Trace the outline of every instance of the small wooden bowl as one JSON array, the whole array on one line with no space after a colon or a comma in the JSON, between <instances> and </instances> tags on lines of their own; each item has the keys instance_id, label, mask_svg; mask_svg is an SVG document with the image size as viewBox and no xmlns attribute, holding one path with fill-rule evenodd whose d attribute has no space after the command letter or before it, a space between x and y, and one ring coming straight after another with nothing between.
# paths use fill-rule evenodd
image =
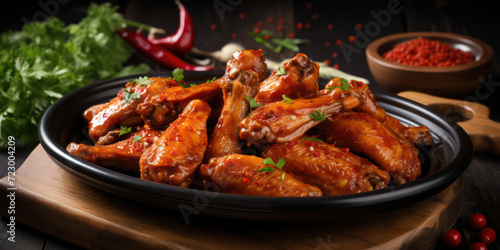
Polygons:
<instances>
[{"instance_id":1,"label":"small wooden bowl","mask_svg":"<svg viewBox=\"0 0 500 250\"><path fill-rule=\"evenodd\" d=\"M397 93L403 91L417 91L439 96L455 98L462 98L473 91L476 86L490 73L493 54L492 48L487 44L477 39L462 35L450 33L434 32L411 32L407 33L395 34L380 38L370 43L366 50L366 55L369 68L376 81L383 87L392 92ZM454 48L473 53L476 61L461 65L449 67L430 67L410 66L389 61L381 56L386 52L392 49L395 45L409 41L418 37L422 37L431 40L435 40L449 45Z\"/></svg>"}]
</instances>

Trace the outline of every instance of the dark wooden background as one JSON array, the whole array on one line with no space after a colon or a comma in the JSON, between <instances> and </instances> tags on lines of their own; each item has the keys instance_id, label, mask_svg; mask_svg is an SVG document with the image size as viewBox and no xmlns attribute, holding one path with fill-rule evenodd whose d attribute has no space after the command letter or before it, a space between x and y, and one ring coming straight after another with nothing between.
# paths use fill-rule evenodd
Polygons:
<instances>
[{"instance_id":1,"label":"dark wooden background","mask_svg":"<svg viewBox=\"0 0 500 250\"><path fill-rule=\"evenodd\" d=\"M372 88L382 91L371 75L367 65L364 50L352 54L347 60L336 41L349 42L349 36L356 35L356 27L363 31L367 24L376 20L373 14L387 9L389 3L401 3L402 12L391 16L370 41L382 36L400 32L421 31L437 31L459 33L480 39L492 46L495 52L500 51L500 16L492 1L474 0L394 1L262 1L238 0L192 1L182 1L193 17L196 31L196 48L207 51L216 51L229 42L237 42L250 49L263 48L267 58L278 61L292 57L294 53L287 51L280 54L276 54L252 40L247 34L262 23L261 29L266 29L277 33L276 27L281 18L285 34L293 33L296 38L309 38L311 43L301 46L301 50L316 61L327 61L332 65L337 64L340 70L368 79ZM500 232L500 156L480 153L476 153L472 163L463 175L465 187L464 192L465 201L461 213L454 226L464 234L463 244L457 249L468 249L467 245L477 240L474 230L468 228L466 221L471 214L477 212L482 213L488 218L488 225ZM38 1L26 2L20 1L13 3L14 7L3 8L0 25L2 32L11 29L20 29L26 20L41 20L44 16L57 16L67 23L78 22L84 15L89 3L77 1L61 1L51 0L42 5ZM113 1L126 18L163 28L169 33L174 32L178 25L177 8L173 1L132 0L130 1ZM6 219L2 218L0 225L0 249L74 249L78 247L22 225L16 225L16 244L10 244L6 238ZM500 121L500 88L496 87L485 100L479 100L491 109L491 120ZM492 82L500 83L500 53L495 53L490 78ZM19 167L33 149L16 147L16 166ZM2 148L0 160L0 178L7 174L7 149ZM168 70L144 59L151 65L154 71ZM499 239L488 249L500 249ZM143 60L142 56L137 56L134 60ZM218 68L223 69L225 65L219 63ZM302 29L297 27L298 22L302 24ZM220 13L214 5L219 6Z\"/></svg>"}]
</instances>

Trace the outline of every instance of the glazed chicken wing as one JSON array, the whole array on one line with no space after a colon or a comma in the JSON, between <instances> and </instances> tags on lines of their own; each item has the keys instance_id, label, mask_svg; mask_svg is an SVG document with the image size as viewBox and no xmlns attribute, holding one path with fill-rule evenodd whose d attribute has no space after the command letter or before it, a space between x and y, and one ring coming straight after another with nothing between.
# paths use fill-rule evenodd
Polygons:
<instances>
[{"instance_id":1,"label":"glazed chicken wing","mask_svg":"<svg viewBox=\"0 0 500 250\"><path fill-rule=\"evenodd\" d=\"M432 136L428 128L425 126L408 127L403 125L396 119L385 112L385 111L378 103L375 96L367 85L359 81L351 80L347 91L352 95L358 97L363 103L355 108L354 110L367 113L371 115L399 135L405 138L415 145L422 146L430 145L432 141ZM331 88L341 87L342 85L339 78L334 78L327 83L324 90L321 90L320 94L325 94L329 92Z\"/></svg>"},{"instance_id":2,"label":"glazed chicken wing","mask_svg":"<svg viewBox=\"0 0 500 250\"><path fill-rule=\"evenodd\" d=\"M322 196L321 190L314 186L302 182L296 179L292 175L282 173L278 169L271 165L263 165L264 159L256 156L235 154L225 156L211 159L208 164L202 164L199 171L200 176L196 183L199 188L207 190L210 188L222 193L262 196L285 197L295 197ZM274 169L274 171L258 171L268 167Z\"/></svg>"},{"instance_id":3,"label":"glazed chicken wing","mask_svg":"<svg viewBox=\"0 0 500 250\"><path fill-rule=\"evenodd\" d=\"M393 176L397 184L412 181L421 175L421 164L417 153L418 149L406 139L399 136L371 115L363 112L343 112L329 118L324 122L315 127L314 131L317 131L317 137L340 148L348 148L354 152L365 155L374 162Z\"/></svg>"},{"instance_id":4,"label":"glazed chicken wing","mask_svg":"<svg viewBox=\"0 0 500 250\"><path fill-rule=\"evenodd\" d=\"M286 142L303 135L306 131L320 123L322 121L311 117L317 113L326 118L343 110L349 110L360 104L359 100L355 97L345 95L346 93L340 90L335 90L328 94L309 99L293 99L292 102L277 102L271 103L261 106L256 109L240 123L240 138L254 145L261 145L269 143L279 143Z\"/></svg>"},{"instance_id":5,"label":"glazed chicken wing","mask_svg":"<svg viewBox=\"0 0 500 250\"><path fill-rule=\"evenodd\" d=\"M189 187L192 183L194 179L194 175L203 159L207 144L207 133L206 122L211 111L211 109L207 102L197 99L189 103L175 121L171 123L168 127L154 143L149 149L144 152L140 159L140 164L141 178L147 180L168 184L181 187Z\"/></svg>"},{"instance_id":6,"label":"glazed chicken wing","mask_svg":"<svg viewBox=\"0 0 500 250\"><path fill-rule=\"evenodd\" d=\"M347 149L341 149L333 145L317 141L311 141L309 137L305 136L293 141L284 143L277 143L267 146L262 153L263 157L269 157L276 162L281 158L285 159L285 164L282 169L296 178L301 181L318 187L323 191L323 195L341 195L359 193L386 188L391 178L389 174L371 162L352 153Z\"/></svg>"},{"instance_id":7,"label":"glazed chicken wing","mask_svg":"<svg viewBox=\"0 0 500 250\"><path fill-rule=\"evenodd\" d=\"M143 84L137 83L134 81L127 83L124 89L120 90L117 96L114 98L104 106L98 106L85 112L84 117L92 117L89 123L89 135L96 143L102 135L103 136L110 131L120 126L134 126L142 123L142 120L136 110L139 103L146 101L152 96L164 89L168 88L177 84L165 78L151 77ZM99 110L98 114L92 115L92 111L96 111Z\"/></svg>"},{"instance_id":8,"label":"glazed chicken wing","mask_svg":"<svg viewBox=\"0 0 500 250\"><path fill-rule=\"evenodd\" d=\"M226 75L230 74L231 71L236 70L245 70L249 72L254 72L258 75L258 79L257 79L259 83L263 81L266 75L267 71L267 65L261 49L255 50L248 49L236 52L232 55L232 59L226 64Z\"/></svg>"},{"instance_id":9,"label":"glazed chicken wing","mask_svg":"<svg viewBox=\"0 0 500 250\"><path fill-rule=\"evenodd\" d=\"M221 90L219 86L218 80L212 82L208 82L187 88L179 86L166 89L160 92L148 100L138 105L137 111L141 116L147 126L151 128L162 129L169 125L173 121L174 121L187 105L189 103L193 100L198 99L209 101L220 93Z\"/></svg>"},{"instance_id":10,"label":"glazed chicken wing","mask_svg":"<svg viewBox=\"0 0 500 250\"><path fill-rule=\"evenodd\" d=\"M206 163L212 158L230 154L241 153L242 147L239 135L239 124L248 112L249 108L249 104L245 97L249 96L253 96L252 91L253 93L252 87L236 81L229 83L223 87L224 99L224 105L218 121L214 129L210 135L204 161Z\"/></svg>"},{"instance_id":11,"label":"glazed chicken wing","mask_svg":"<svg viewBox=\"0 0 500 250\"><path fill-rule=\"evenodd\" d=\"M277 70L273 71L271 75L268 78L261 82L259 91L255 98L258 103L268 103L283 100L283 95L289 98L295 99L298 98L312 98L317 96L319 91L318 81L319 71L319 65L308 58L308 56L302 53L298 53L294 58L284 64L283 69L285 73L280 75Z\"/></svg>"},{"instance_id":12,"label":"glazed chicken wing","mask_svg":"<svg viewBox=\"0 0 500 250\"><path fill-rule=\"evenodd\" d=\"M102 166L121 171L127 173L137 175L139 174L139 160L144 151L150 147L157 138L161 135L161 131L157 130L147 130L140 127L137 130L127 135L128 138L109 145L102 145L92 146L84 144L71 143L67 146L66 150L70 153L86 161Z\"/></svg>"}]
</instances>

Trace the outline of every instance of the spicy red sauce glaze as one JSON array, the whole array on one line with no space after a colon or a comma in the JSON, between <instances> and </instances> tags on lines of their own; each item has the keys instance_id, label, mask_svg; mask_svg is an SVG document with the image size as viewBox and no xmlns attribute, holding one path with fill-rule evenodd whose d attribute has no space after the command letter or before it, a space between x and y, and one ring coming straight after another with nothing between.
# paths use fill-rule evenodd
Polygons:
<instances>
[{"instance_id":1,"label":"spicy red sauce glaze","mask_svg":"<svg viewBox=\"0 0 500 250\"><path fill-rule=\"evenodd\" d=\"M397 45L391 50L381 55L388 60L394 62L412 66L435 67L447 67L460 65L474 61L474 56L471 52L467 52L453 48L447 44L438 41L425 39L426 38L419 37L404 43Z\"/></svg>"}]
</instances>

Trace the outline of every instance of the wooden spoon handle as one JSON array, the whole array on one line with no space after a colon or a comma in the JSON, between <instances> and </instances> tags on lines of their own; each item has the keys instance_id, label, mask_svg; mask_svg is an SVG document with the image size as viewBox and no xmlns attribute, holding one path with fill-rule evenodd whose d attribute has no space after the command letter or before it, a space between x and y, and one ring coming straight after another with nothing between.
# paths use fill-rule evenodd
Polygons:
<instances>
[{"instance_id":1,"label":"wooden spoon handle","mask_svg":"<svg viewBox=\"0 0 500 250\"><path fill-rule=\"evenodd\" d=\"M489 108L483 104L467 101L451 99L429 95L424 93L411 91L406 91L398 93L399 96L415 101L427 106L431 109L442 113L445 120L453 120L464 129L469 136L474 146L474 150L477 152L482 152L500 154L500 123L493 121L489 118Z\"/></svg>"}]
</instances>

